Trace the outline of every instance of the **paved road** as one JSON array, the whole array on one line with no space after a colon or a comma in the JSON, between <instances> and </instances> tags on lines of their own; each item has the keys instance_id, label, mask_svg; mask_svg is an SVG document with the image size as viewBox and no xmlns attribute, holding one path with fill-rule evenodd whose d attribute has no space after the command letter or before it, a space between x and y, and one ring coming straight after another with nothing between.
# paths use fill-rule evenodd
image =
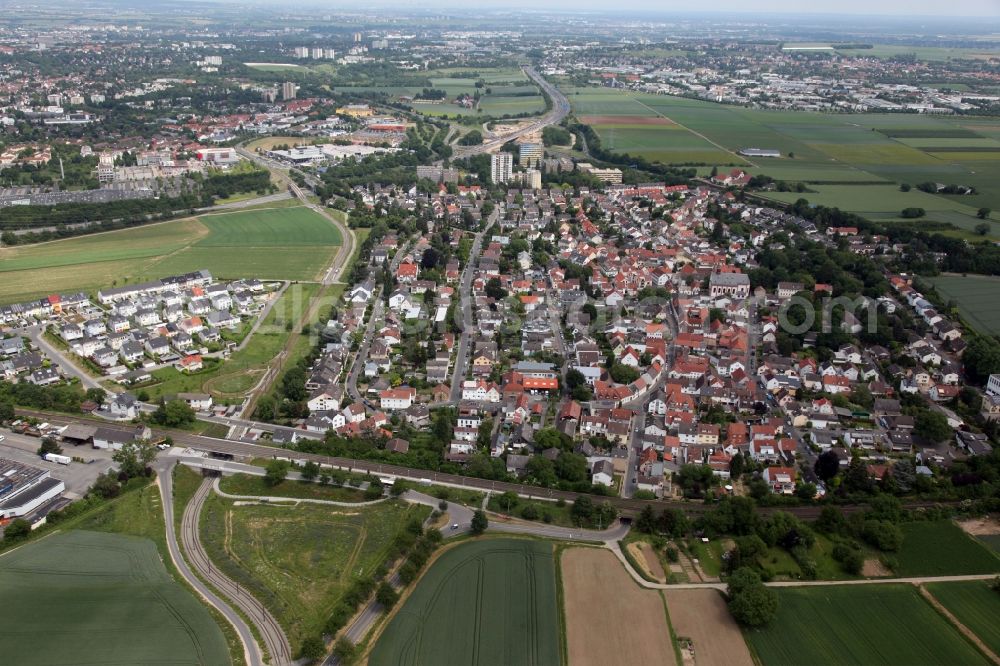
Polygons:
<instances>
[{"instance_id":1,"label":"paved road","mask_svg":"<svg viewBox=\"0 0 1000 666\"><path fill-rule=\"evenodd\" d=\"M357 387L359 376L367 361L371 345L374 340L374 336L377 326L384 321L384 302L381 296L381 289L377 289L376 293L371 296L374 301L371 313L366 324L362 341L358 351L353 358L346 384L346 390L354 402L364 404L364 399Z\"/></svg>"},{"instance_id":2,"label":"paved road","mask_svg":"<svg viewBox=\"0 0 1000 666\"><path fill-rule=\"evenodd\" d=\"M384 311L385 303L383 297L383 287L381 283L375 290L371 297L374 304L366 325L362 341L357 354L354 355L346 383L346 390L354 402L365 402L357 387L359 376L367 361L369 352L377 328L384 320ZM399 266L409 247L408 243L401 246L394 255L388 269L393 274Z\"/></svg>"},{"instance_id":3,"label":"paved road","mask_svg":"<svg viewBox=\"0 0 1000 666\"><path fill-rule=\"evenodd\" d=\"M65 353L48 342L43 336L44 328L40 326L34 326L23 330L33 343L41 349L50 360L60 367L64 376L78 378L85 389L94 388L103 388L99 381L78 365Z\"/></svg>"},{"instance_id":4,"label":"paved road","mask_svg":"<svg viewBox=\"0 0 1000 666\"><path fill-rule=\"evenodd\" d=\"M197 209L198 212L208 213L220 211L234 210L271 203L277 203L289 199L292 195L287 192L279 192L274 194L223 204L216 205Z\"/></svg>"},{"instance_id":5,"label":"paved road","mask_svg":"<svg viewBox=\"0 0 1000 666\"><path fill-rule=\"evenodd\" d=\"M236 630L244 649L244 656L248 666L263 666L264 662L259 648L250 628L238 613L203 583L201 579L194 573L181 553L175 529L172 487L172 472L174 461L163 457L154 464L157 474L157 483L160 489L165 520L168 550L174 565L182 576L203 599L221 613Z\"/></svg>"},{"instance_id":6,"label":"paved road","mask_svg":"<svg viewBox=\"0 0 1000 666\"><path fill-rule=\"evenodd\" d=\"M475 275L475 271L481 251L482 240L486 233L491 229L499 214L499 208L496 208L488 220L484 229L475 235L469 258L462 274L459 287L459 293L462 317L462 330L457 346L455 362L452 373L452 380L450 398L452 402L460 401L462 384L465 379L471 347L471 336L475 328L473 316L472 282Z\"/></svg>"},{"instance_id":7,"label":"paved road","mask_svg":"<svg viewBox=\"0 0 1000 666\"><path fill-rule=\"evenodd\" d=\"M453 159L460 159L483 153L495 152L505 143L542 130L544 127L558 123L570 113L570 104L564 95L554 86L547 81L530 66L522 66L522 71L547 93L552 102L552 109L539 119L512 132L487 141L480 145L464 147L457 147L454 152Z\"/></svg>"}]
</instances>

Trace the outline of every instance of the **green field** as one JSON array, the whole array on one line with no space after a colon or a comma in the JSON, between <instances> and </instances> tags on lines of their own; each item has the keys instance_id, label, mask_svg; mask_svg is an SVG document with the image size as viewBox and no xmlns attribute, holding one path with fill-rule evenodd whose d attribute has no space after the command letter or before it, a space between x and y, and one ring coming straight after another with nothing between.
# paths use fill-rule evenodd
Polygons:
<instances>
[{"instance_id":1,"label":"green field","mask_svg":"<svg viewBox=\"0 0 1000 666\"><path fill-rule=\"evenodd\" d=\"M220 489L224 492L235 495L284 497L326 500L345 502L361 502L365 501L363 492L355 488L347 488L310 482L291 480L285 480L274 486L267 485L262 477L243 474L237 474L223 477L220 482Z\"/></svg>"},{"instance_id":2,"label":"green field","mask_svg":"<svg viewBox=\"0 0 1000 666\"><path fill-rule=\"evenodd\" d=\"M425 87L446 91L448 101L441 103L410 103L411 110L427 116L455 116L478 115L485 117L499 117L525 113L536 114L544 111L545 103L538 88L517 68L451 68L427 72L429 85L389 86L337 86L338 91L357 94L380 93L396 99L402 96L415 97ZM480 105L481 113L474 108L467 108L449 102L464 94L474 96L477 91L481 94ZM481 79L486 83L482 88L476 88L476 82Z\"/></svg>"},{"instance_id":3,"label":"green field","mask_svg":"<svg viewBox=\"0 0 1000 666\"><path fill-rule=\"evenodd\" d=\"M260 505L238 506L214 495L206 504L201 520L201 535L210 558L229 576L244 586L272 612L287 632L293 651L297 652L303 638L319 634L343 593L355 578L369 576L387 558L394 538L411 520L424 521L430 509L394 501L362 508L340 509L336 507L306 504L293 507Z\"/></svg>"},{"instance_id":4,"label":"green field","mask_svg":"<svg viewBox=\"0 0 1000 666\"><path fill-rule=\"evenodd\" d=\"M1000 299L996 298L1000 290L1000 278L988 276L943 275L928 279L944 299L957 302L962 318L981 333L992 335L1000 335Z\"/></svg>"},{"instance_id":5,"label":"green field","mask_svg":"<svg viewBox=\"0 0 1000 666\"><path fill-rule=\"evenodd\" d=\"M766 628L746 631L745 636L758 661L765 666L808 664L813 666L846 664L927 665L985 664L990 663L911 586L879 584L859 586L833 586L778 589L779 605L777 616Z\"/></svg>"},{"instance_id":6,"label":"green field","mask_svg":"<svg viewBox=\"0 0 1000 666\"><path fill-rule=\"evenodd\" d=\"M962 582L930 584L926 586L933 596L964 625L972 631L995 653L1000 653L1000 614L1000 593L991 589L989 581L966 581Z\"/></svg>"},{"instance_id":7,"label":"green field","mask_svg":"<svg viewBox=\"0 0 1000 666\"><path fill-rule=\"evenodd\" d=\"M606 148L675 163L701 160L720 165L744 161L733 153L747 147L778 149L782 158L748 158L753 171L788 181L915 184L927 181L976 187L979 194L972 196L928 195L939 202L927 210L942 208L960 213L959 222L967 223L967 213L984 206L1000 210L1000 152L996 151L1000 137L1000 125L992 119L932 116L916 114L832 114L754 109L687 98L590 87L580 88L566 87L565 91L576 116L592 123ZM842 209L863 214L871 210L899 213L885 204L857 203L849 190L832 192L826 199ZM649 123L657 118L673 121L679 128ZM816 195L805 195L812 203Z\"/></svg>"},{"instance_id":8,"label":"green field","mask_svg":"<svg viewBox=\"0 0 1000 666\"><path fill-rule=\"evenodd\" d=\"M560 663L559 623L556 602L556 575L551 544L539 541L507 539L489 539L462 544L444 553L429 569L387 627L374 647L369 661L371 665L457 664L547 666Z\"/></svg>"},{"instance_id":9,"label":"green field","mask_svg":"<svg viewBox=\"0 0 1000 666\"><path fill-rule=\"evenodd\" d=\"M904 536L902 547L896 557L898 565L893 572L900 576L923 576L1000 573L1000 558L979 542L968 536L960 527L947 520L905 523L901 525Z\"/></svg>"},{"instance_id":10,"label":"green field","mask_svg":"<svg viewBox=\"0 0 1000 666\"><path fill-rule=\"evenodd\" d=\"M57 292L89 291L207 268L217 278L259 277L263 279L314 280L329 263L342 240L336 228L312 210L299 206L215 214L35 245L0 249L0 303L16 302Z\"/></svg>"},{"instance_id":11,"label":"green field","mask_svg":"<svg viewBox=\"0 0 1000 666\"><path fill-rule=\"evenodd\" d=\"M979 536L978 539L984 543L996 553L1000 554L1000 535L996 534L992 535L987 535Z\"/></svg>"},{"instance_id":12,"label":"green field","mask_svg":"<svg viewBox=\"0 0 1000 666\"><path fill-rule=\"evenodd\" d=\"M804 193L788 192L767 192L761 196L780 202L791 203L803 198L815 205L848 209L872 220L903 222L918 225L928 222L942 222L950 224L965 232L970 237L974 237L974 229L984 221L976 217L977 209L952 198L934 195L915 189L903 193L897 186L889 184L821 184L808 186L813 192ZM902 209L912 207L925 209L926 216L915 220L905 220L900 217ZM1000 239L1000 223L991 222L989 236ZM973 202L975 197L965 197L966 202Z\"/></svg>"},{"instance_id":13,"label":"green field","mask_svg":"<svg viewBox=\"0 0 1000 666\"><path fill-rule=\"evenodd\" d=\"M206 609L168 575L152 540L120 535L77 530L58 533L0 557L0 653L5 664L132 664L149 663L193 664L229 664L229 656L223 636Z\"/></svg>"},{"instance_id":14,"label":"green field","mask_svg":"<svg viewBox=\"0 0 1000 666\"><path fill-rule=\"evenodd\" d=\"M919 60L942 61L957 59L972 59L977 60L997 57L1000 53L1000 48L985 46L978 48L942 47L935 47L908 45L875 44L871 49L837 49L838 53L859 57L889 58L893 57L915 55Z\"/></svg>"}]
</instances>

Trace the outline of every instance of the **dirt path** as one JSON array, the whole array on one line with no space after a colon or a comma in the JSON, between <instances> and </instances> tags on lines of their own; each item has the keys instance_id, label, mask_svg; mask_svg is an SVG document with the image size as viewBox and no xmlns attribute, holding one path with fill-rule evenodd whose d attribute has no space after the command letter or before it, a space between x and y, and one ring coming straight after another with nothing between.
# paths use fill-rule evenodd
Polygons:
<instances>
[{"instance_id":1,"label":"dirt path","mask_svg":"<svg viewBox=\"0 0 1000 666\"><path fill-rule=\"evenodd\" d=\"M700 567L696 568L690 557L683 551L675 545L678 553L678 563L690 583L706 582L701 572Z\"/></svg>"},{"instance_id":2,"label":"dirt path","mask_svg":"<svg viewBox=\"0 0 1000 666\"><path fill-rule=\"evenodd\" d=\"M922 596L929 601L936 610L947 618L949 622L953 625L985 655L995 664L1000 665L1000 657L989 648L978 636L962 623L922 585L917 585Z\"/></svg>"}]
</instances>

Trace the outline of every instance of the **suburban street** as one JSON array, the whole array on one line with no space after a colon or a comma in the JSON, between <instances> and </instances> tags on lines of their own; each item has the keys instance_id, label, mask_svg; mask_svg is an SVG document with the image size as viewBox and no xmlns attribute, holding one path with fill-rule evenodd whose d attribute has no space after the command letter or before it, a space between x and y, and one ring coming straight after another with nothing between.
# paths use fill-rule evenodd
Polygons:
<instances>
[{"instance_id":1,"label":"suburban street","mask_svg":"<svg viewBox=\"0 0 1000 666\"><path fill-rule=\"evenodd\" d=\"M58 366L64 376L78 378L85 389L96 388L103 388L99 381L78 365L60 350L44 339L44 326L34 326L23 330L24 334Z\"/></svg>"},{"instance_id":2,"label":"suburban street","mask_svg":"<svg viewBox=\"0 0 1000 666\"><path fill-rule=\"evenodd\" d=\"M382 292L384 287L379 283L372 294L370 300L373 304L367 321L362 340L357 353L353 355L352 361L346 383L346 391L354 402L363 403L364 399L357 387L359 376L367 361L370 348L377 328L384 320L384 312L385 304ZM397 249L388 267L389 273L395 273L408 249L409 245L405 244Z\"/></svg>"},{"instance_id":3,"label":"suburban street","mask_svg":"<svg viewBox=\"0 0 1000 666\"><path fill-rule=\"evenodd\" d=\"M472 283L481 250L483 237L489 232L499 215L500 211L497 207L486 222L484 229L476 233L469 257L461 276L459 288L460 308L462 316L461 326L462 330L458 341L452 375L450 399L454 403L460 400L462 384L465 378L471 349L471 342L472 334L475 329L473 300L472 295Z\"/></svg>"},{"instance_id":4,"label":"suburban street","mask_svg":"<svg viewBox=\"0 0 1000 666\"><path fill-rule=\"evenodd\" d=\"M348 394L355 403L363 403L364 399L357 387L359 375L365 366L377 326L383 321L385 304L381 297L381 288L378 288L372 296L373 305L364 330L364 335L357 353L353 357L347 379L346 388Z\"/></svg>"}]
</instances>

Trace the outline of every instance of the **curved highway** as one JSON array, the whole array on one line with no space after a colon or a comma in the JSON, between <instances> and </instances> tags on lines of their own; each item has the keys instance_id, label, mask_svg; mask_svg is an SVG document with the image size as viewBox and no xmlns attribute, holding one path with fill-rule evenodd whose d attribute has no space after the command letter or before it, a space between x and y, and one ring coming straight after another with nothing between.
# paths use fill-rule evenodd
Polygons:
<instances>
[{"instance_id":1,"label":"curved highway","mask_svg":"<svg viewBox=\"0 0 1000 666\"><path fill-rule=\"evenodd\" d=\"M547 113L533 122L514 131L474 146L464 146L456 147L453 154L453 159L460 159L483 153L493 152L499 149L505 143L542 130L544 127L558 123L569 114L571 106L568 100L556 87L551 84L530 66L525 65L521 68L524 73L543 90L551 101L552 107Z\"/></svg>"}]
</instances>

